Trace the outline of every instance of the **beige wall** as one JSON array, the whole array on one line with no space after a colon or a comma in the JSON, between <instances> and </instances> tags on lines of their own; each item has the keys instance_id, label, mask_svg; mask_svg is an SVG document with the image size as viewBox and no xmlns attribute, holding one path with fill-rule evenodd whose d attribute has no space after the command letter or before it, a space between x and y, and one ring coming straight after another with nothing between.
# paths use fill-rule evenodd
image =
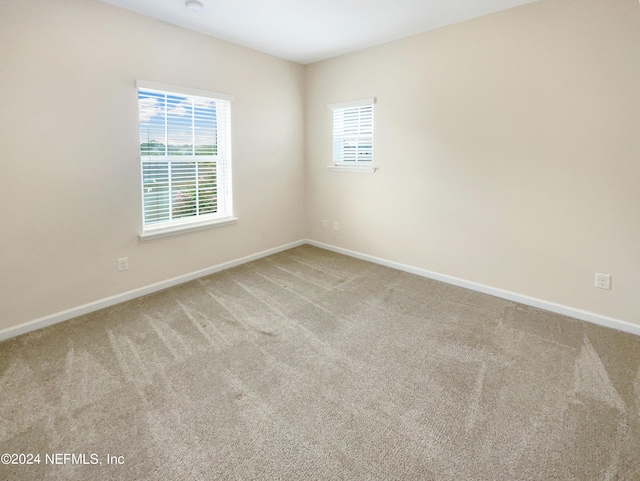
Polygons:
<instances>
[{"instance_id":1,"label":"beige wall","mask_svg":"<svg viewBox=\"0 0 640 481\"><path fill-rule=\"evenodd\" d=\"M307 221L311 239L516 293L640 324L640 6L636 0L546 0L308 66L306 82ZM326 167L331 162L331 118L326 104L372 96L378 97L375 114L375 161L380 170L373 175L329 172ZM595 271L613 275L613 290L605 291L594 288ZM321 219L340 221L340 231L321 230Z\"/></svg>"},{"instance_id":2,"label":"beige wall","mask_svg":"<svg viewBox=\"0 0 640 481\"><path fill-rule=\"evenodd\" d=\"M303 66L197 34L92 0L33 0L32 2L0 2L0 136L3 151L0 160L0 330L44 316L304 238ZM141 229L136 78L229 93L237 97L232 109L235 213L241 220L235 225L142 242L136 238ZM117 273L116 258L129 256L129 271Z\"/></svg>"},{"instance_id":3,"label":"beige wall","mask_svg":"<svg viewBox=\"0 0 640 481\"><path fill-rule=\"evenodd\" d=\"M640 54L640 7L636 0L546 0L389 44L304 67L121 10L94 0L38 0L0 3L0 129L3 148L0 163L0 330L307 237L329 244L548 301L640 324L637 294L640 290ZM236 225L142 242L137 239L141 222L135 78L231 93L237 98L233 106L234 190ZM379 171L373 175L330 172L330 102L377 96L375 154ZM613 290L604 292L593 287L595 271L613 274ZM116 258L129 256L130 270L116 273ZM322 219L341 222L339 232L319 228Z\"/></svg>"}]
</instances>

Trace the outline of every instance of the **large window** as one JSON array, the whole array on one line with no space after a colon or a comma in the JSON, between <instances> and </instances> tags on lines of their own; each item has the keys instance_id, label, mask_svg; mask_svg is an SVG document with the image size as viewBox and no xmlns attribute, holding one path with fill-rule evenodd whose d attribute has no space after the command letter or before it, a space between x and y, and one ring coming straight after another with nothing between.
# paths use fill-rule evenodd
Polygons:
<instances>
[{"instance_id":1,"label":"large window","mask_svg":"<svg viewBox=\"0 0 640 481\"><path fill-rule=\"evenodd\" d=\"M143 235L171 231L223 221L232 217L231 176L230 106L233 97L226 95L138 80L140 151L142 177Z\"/></svg>"},{"instance_id":2,"label":"large window","mask_svg":"<svg viewBox=\"0 0 640 481\"><path fill-rule=\"evenodd\" d=\"M373 162L373 115L375 98L369 98L353 101L331 104L327 107L332 110L333 120L333 162L335 166L362 167L371 167Z\"/></svg>"}]
</instances>

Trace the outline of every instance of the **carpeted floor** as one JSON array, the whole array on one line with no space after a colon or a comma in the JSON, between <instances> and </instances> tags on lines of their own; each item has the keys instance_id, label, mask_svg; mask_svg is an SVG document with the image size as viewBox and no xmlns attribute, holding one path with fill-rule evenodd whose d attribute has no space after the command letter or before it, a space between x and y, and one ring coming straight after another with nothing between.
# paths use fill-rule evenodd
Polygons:
<instances>
[{"instance_id":1,"label":"carpeted floor","mask_svg":"<svg viewBox=\"0 0 640 481\"><path fill-rule=\"evenodd\" d=\"M0 480L206 480L219 479L356 480L640 480L640 338L304 245L264 259L32 333L0 343L0 453L40 454L40 465L0 465Z\"/></svg>"}]
</instances>

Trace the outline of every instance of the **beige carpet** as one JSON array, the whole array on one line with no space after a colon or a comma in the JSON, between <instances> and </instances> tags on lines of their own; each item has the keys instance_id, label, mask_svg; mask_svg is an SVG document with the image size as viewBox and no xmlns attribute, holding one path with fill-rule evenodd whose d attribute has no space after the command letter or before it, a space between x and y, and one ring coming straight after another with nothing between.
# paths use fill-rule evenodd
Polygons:
<instances>
[{"instance_id":1,"label":"beige carpet","mask_svg":"<svg viewBox=\"0 0 640 481\"><path fill-rule=\"evenodd\" d=\"M640 338L307 246L303 246L240 267L23 336L0 344L0 452L41 454L40 465L0 465L0 480L198 480L223 479L354 480L640 480ZM107 464L107 454L118 456L121 464Z\"/></svg>"}]
</instances>

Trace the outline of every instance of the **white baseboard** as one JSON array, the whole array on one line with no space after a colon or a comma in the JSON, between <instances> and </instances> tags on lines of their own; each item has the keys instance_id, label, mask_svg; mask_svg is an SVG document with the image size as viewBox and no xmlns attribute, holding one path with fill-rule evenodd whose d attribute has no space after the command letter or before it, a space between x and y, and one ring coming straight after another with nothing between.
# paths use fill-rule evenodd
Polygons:
<instances>
[{"instance_id":1,"label":"white baseboard","mask_svg":"<svg viewBox=\"0 0 640 481\"><path fill-rule=\"evenodd\" d=\"M419 268L391 261L312 240L300 240L217 265L103 299L50 315L15 326L0 330L0 342L4 340L49 326L120 303L165 289L255 260L302 245L308 244L331 251L439 281L553 312L640 336L640 325L582 310L483 285Z\"/></svg>"},{"instance_id":2,"label":"white baseboard","mask_svg":"<svg viewBox=\"0 0 640 481\"><path fill-rule=\"evenodd\" d=\"M368 255L308 239L305 243L321 248L352 257L389 267L424 277L498 297L585 321L633 334L640 335L640 325L582 310L508 291L480 284L450 276Z\"/></svg>"},{"instance_id":3,"label":"white baseboard","mask_svg":"<svg viewBox=\"0 0 640 481\"><path fill-rule=\"evenodd\" d=\"M207 268L126 292L43 317L15 326L0 330L0 342L7 339L55 324L117 304L162 290L199 278L246 263L305 244L305 239L294 242L270 249L264 251Z\"/></svg>"}]
</instances>

